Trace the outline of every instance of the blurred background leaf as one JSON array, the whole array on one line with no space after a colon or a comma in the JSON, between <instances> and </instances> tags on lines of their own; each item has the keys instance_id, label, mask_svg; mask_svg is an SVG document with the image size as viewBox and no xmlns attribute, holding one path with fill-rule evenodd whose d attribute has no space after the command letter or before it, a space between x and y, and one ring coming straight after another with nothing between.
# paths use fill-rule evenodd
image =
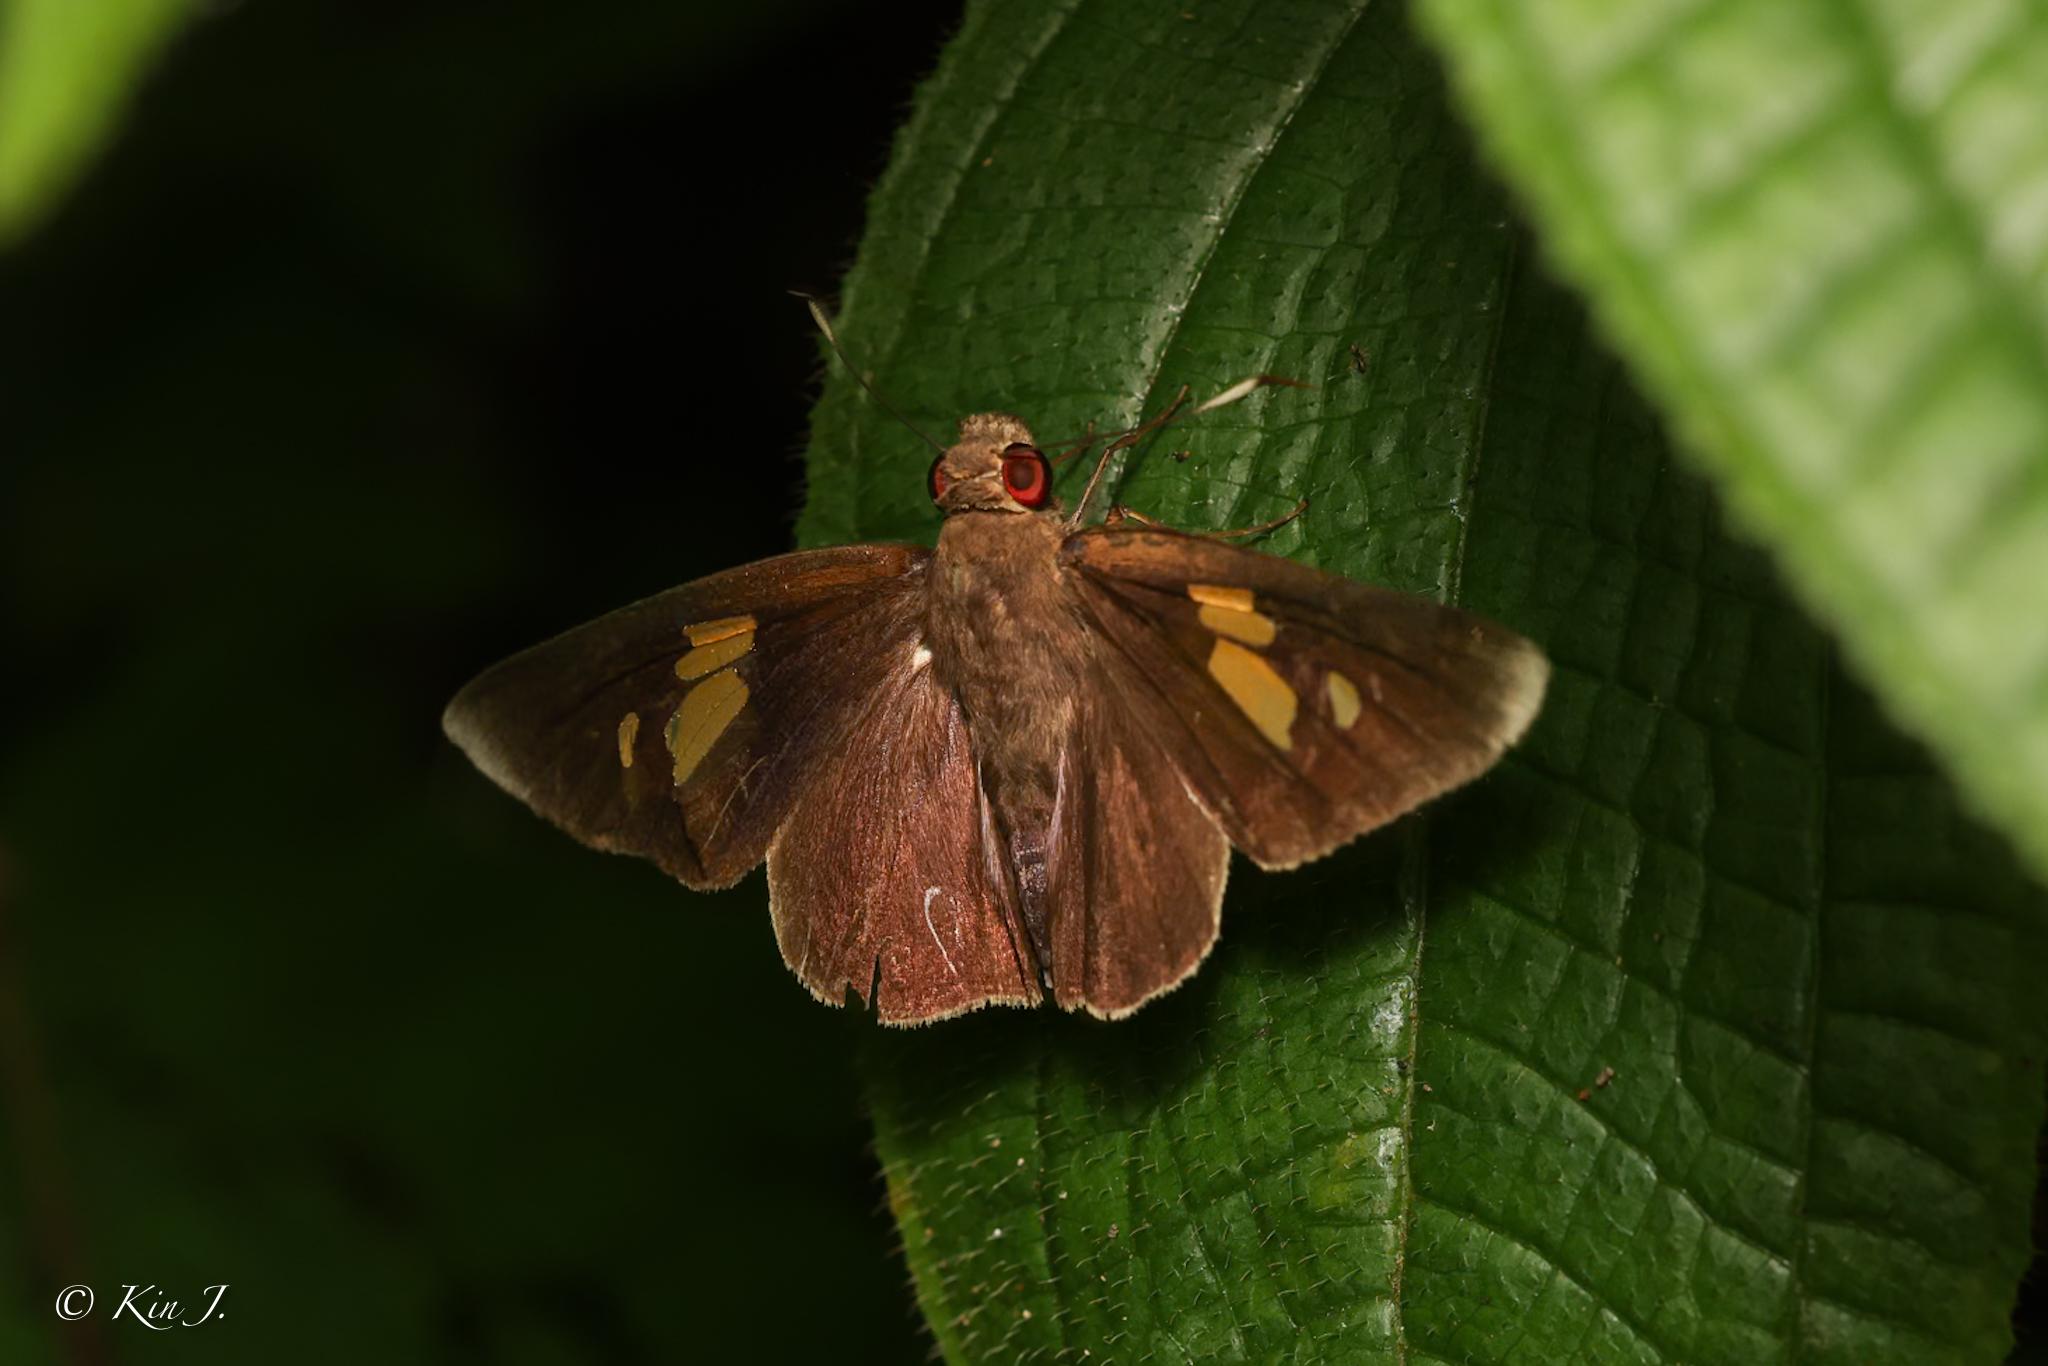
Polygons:
<instances>
[{"instance_id":1,"label":"blurred background leaf","mask_svg":"<svg viewBox=\"0 0 2048 1366\"><path fill-rule=\"evenodd\" d=\"M1354 576L1457 599L1535 636L1559 669L1533 736L1476 787L1322 864L1273 878L1239 867L1216 955L1187 986L1122 1023L990 1015L867 1043L879 1145L923 1306L951 1361L1998 1362L2028 1243L2042 1079L2042 896L1915 747L1890 730L1758 553L1737 542L1531 248L1452 117L1434 60L1395 5L1082 2L1068 7L978 4L925 88L876 199L841 317L848 346L923 427L999 402L1053 437L1154 412L1184 383L1201 395L1262 370L1313 380L1313 393L1272 391L1149 446L1121 485L1133 507L1188 527L1246 524L1312 500L1266 547ZM813 541L934 534L913 441L838 377L818 409L803 534Z\"/></svg>"},{"instance_id":2,"label":"blurred background leaf","mask_svg":"<svg viewBox=\"0 0 2048 1366\"><path fill-rule=\"evenodd\" d=\"M1547 250L1577 286L1749 531L1773 548L1805 602L1831 624L1880 697L1947 759L1971 796L2048 872L2048 103L2048 14L2020 0L1921 3L1627 0L1524 4L1503 0L1425 0L1420 8L1488 145L1531 209Z\"/></svg>"},{"instance_id":3,"label":"blurred background leaf","mask_svg":"<svg viewBox=\"0 0 2048 1366\"><path fill-rule=\"evenodd\" d=\"M5 246L32 225L79 172L111 130L142 70L191 10L193 0L0 0L0 246Z\"/></svg>"}]
</instances>

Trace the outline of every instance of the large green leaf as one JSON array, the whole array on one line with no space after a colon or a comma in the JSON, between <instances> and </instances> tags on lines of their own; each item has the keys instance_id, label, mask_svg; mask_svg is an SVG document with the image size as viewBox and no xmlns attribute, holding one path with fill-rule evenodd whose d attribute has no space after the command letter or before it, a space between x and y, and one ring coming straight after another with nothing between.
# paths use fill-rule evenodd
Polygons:
<instances>
[{"instance_id":1,"label":"large green leaf","mask_svg":"<svg viewBox=\"0 0 2048 1366\"><path fill-rule=\"evenodd\" d=\"M137 73L192 6L192 0L0 0L0 246L27 229L78 172L110 131Z\"/></svg>"},{"instance_id":2,"label":"large green leaf","mask_svg":"<svg viewBox=\"0 0 2048 1366\"><path fill-rule=\"evenodd\" d=\"M1802 597L1833 626L1889 706L1940 749L1973 797L2048 872L2048 101L2048 13L2024 0L1745 0L1704 6L1688 0L1424 0L1423 8L1486 135L1558 258L1746 523L1778 553Z\"/></svg>"},{"instance_id":3,"label":"large green leaf","mask_svg":"<svg viewBox=\"0 0 2048 1366\"><path fill-rule=\"evenodd\" d=\"M1559 666L1551 700L1528 743L1481 785L1328 861L1282 877L1238 869L1217 953L1187 987L1120 1024L1003 1011L873 1040L867 1061L880 1149L922 1307L952 1361L1993 1362L2005 1348L2007 1307L2025 1259L2043 1038L2030 981L2041 965L2040 897L1913 748L1888 730L1757 554L1728 540L1703 487L1669 462L1660 429L1531 260L1501 198L1480 173L1398 6L1080 2L974 5L904 131L843 302L847 348L922 427L1001 405L1057 436L1153 410L1183 382L1205 393L1254 370L1308 377L1320 387L1257 396L1135 462L1123 500L1186 526L1259 520L1307 493L1313 507L1267 547L1356 576L1456 598L1534 635ZM836 377L817 413L805 539L933 535L918 445Z\"/></svg>"}]
</instances>

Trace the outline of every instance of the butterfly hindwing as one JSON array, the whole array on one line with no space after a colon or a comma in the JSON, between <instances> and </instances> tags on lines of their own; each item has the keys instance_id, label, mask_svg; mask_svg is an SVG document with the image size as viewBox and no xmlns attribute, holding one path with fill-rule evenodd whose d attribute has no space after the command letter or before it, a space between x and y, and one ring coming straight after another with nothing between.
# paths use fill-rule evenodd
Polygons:
<instances>
[{"instance_id":1,"label":"butterfly hindwing","mask_svg":"<svg viewBox=\"0 0 2048 1366\"><path fill-rule=\"evenodd\" d=\"M1162 736L1183 780L1237 846L1263 866L1282 869L1316 857L1483 773L1524 731L1540 705L1549 666L1534 645L1502 627L1427 598L1362 584L1216 540L1161 530L1092 527L1069 536L1060 553L1084 612L1105 638L1101 656L1116 681L1110 690L1144 727Z\"/></svg>"},{"instance_id":2,"label":"butterfly hindwing","mask_svg":"<svg viewBox=\"0 0 2048 1366\"><path fill-rule=\"evenodd\" d=\"M1018 915L1010 871L978 778L967 723L957 701L915 657L881 681L847 741L814 772L767 855L771 908L777 939L787 963L818 999L839 1005L850 988L889 1024L927 1023L992 1003L1036 1004L1043 994Z\"/></svg>"},{"instance_id":3,"label":"butterfly hindwing","mask_svg":"<svg viewBox=\"0 0 2048 1366\"><path fill-rule=\"evenodd\" d=\"M447 708L443 727L483 771L546 818L594 847L647 857L692 887L725 887L759 864L810 775L843 746L856 717L875 727L912 724L909 717L868 716L870 696L910 658L920 629L926 549L872 545L797 552L694 581L600 618L504 661L469 683Z\"/></svg>"},{"instance_id":4,"label":"butterfly hindwing","mask_svg":"<svg viewBox=\"0 0 2048 1366\"><path fill-rule=\"evenodd\" d=\"M1098 677L1064 750L1046 858L1053 994L1060 1007L1119 1018L1187 978L1205 957L1217 936L1231 846L1216 822L1172 772L1173 764L1160 735L1141 724L1141 713L1114 703L1107 675Z\"/></svg>"}]
</instances>

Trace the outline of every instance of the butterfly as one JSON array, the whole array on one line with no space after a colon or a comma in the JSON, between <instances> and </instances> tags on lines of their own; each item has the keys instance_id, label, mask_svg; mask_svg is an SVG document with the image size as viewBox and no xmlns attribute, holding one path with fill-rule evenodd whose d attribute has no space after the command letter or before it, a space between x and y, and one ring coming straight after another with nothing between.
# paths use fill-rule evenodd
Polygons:
<instances>
[{"instance_id":1,"label":"butterfly","mask_svg":"<svg viewBox=\"0 0 2048 1366\"><path fill-rule=\"evenodd\" d=\"M702 578L614 612L506 660L469 683L446 709L445 731L491 779L586 845L645 857L693 889L726 888L765 861L773 928L786 964L819 1000L842 1005L850 991L888 1025L920 1025L993 1004L1041 1004L1121 1018L1191 976L1216 940L1232 847L1265 869L1294 868L1485 772L1526 731L1543 698L1549 665L1537 647L1504 627L1431 599L1345 579L1234 544L1120 515L1089 526L1080 519L1110 457L1174 413L1111 441L1072 515L1052 497L1053 465L1022 420L1000 412L968 416L928 469L928 493L945 518L935 546L867 544L799 551ZM1204 412L1275 379L1258 376L1198 407Z\"/></svg>"}]
</instances>

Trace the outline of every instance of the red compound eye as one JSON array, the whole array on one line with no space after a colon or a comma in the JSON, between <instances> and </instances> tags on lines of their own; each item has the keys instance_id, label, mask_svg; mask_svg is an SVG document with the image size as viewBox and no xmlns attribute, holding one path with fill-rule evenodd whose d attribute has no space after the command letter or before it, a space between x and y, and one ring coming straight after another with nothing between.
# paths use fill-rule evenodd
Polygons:
<instances>
[{"instance_id":1,"label":"red compound eye","mask_svg":"<svg viewBox=\"0 0 2048 1366\"><path fill-rule=\"evenodd\" d=\"M944 457L940 456L933 461L928 472L928 491L933 501L937 502L944 492L949 482L942 467Z\"/></svg>"},{"instance_id":2,"label":"red compound eye","mask_svg":"<svg viewBox=\"0 0 2048 1366\"><path fill-rule=\"evenodd\" d=\"M1041 507L1048 498L1052 481L1049 463L1043 453L1033 447L1019 443L1009 446L1003 453L1002 476L1006 491L1017 502L1028 508Z\"/></svg>"}]
</instances>

